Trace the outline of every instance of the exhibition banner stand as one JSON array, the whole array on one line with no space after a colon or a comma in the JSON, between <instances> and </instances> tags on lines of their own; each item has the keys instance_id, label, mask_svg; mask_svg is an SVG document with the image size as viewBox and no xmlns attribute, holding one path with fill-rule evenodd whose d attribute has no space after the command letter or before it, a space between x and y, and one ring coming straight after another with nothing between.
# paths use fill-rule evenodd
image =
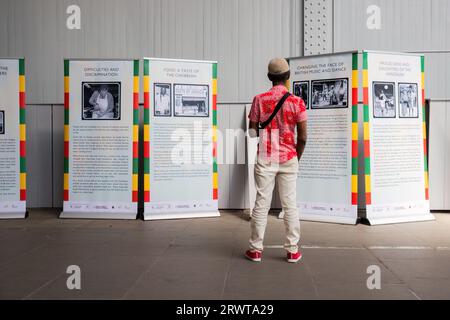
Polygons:
<instances>
[{"instance_id":1,"label":"exhibition banner stand","mask_svg":"<svg viewBox=\"0 0 450 320\"><path fill-rule=\"evenodd\" d=\"M306 220L352 224L357 222L358 182L358 52L347 52L346 53L332 54L294 58L289 59L291 74L289 85L291 93L302 98L306 105L308 116L308 141L303 155L300 161L297 185L297 197L300 219Z\"/></svg>"},{"instance_id":2,"label":"exhibition banner stand","mask_svg":"<svg viewBox=\"0 0 450 320\"><path fill-rule=\"evenodd\" d=\"M369 51L338 53L289 59L291 70L290 91L304 100L307 106L308 118L308 142L299 167L297 194L300 219L317 221L356 224L358 216L358 202L366 212L365 216L372 225L390 223L434 220L429 208L428 174L426 141L424 79L424 57L420 55ZM252 166L249 162L249 187L251 200L255 192ZM255 149L256 140L247 139L249 161ZM364 131L359 140L358 133L359 124ZM362 105L358 100L358 91L362 92ZM363 109L363 114L358 118L358 107ZM358 180L365 182L358 187ZM358 172L358 162L362 165Z\"/></svg>"},{"instance_id":3,"label":"exhibition banner stand","mask_svg":"<svg viewBox=\"0 0 450 320\"><path fill-rule=\"evenodd\" d=\"M177 60L153 58L144 58L144 216L145 220L202 217L215 217L220 215L218 209L217 134L217 63L208 61Z\"/></svg>"},{"instance_id":4,"label":"exhibition banner stand","mask_svg":"<svg viewBox=\"0 0 450 320\"><path fill-rule=\"evenodd\" d=\"M429 202L425 115L424 74L424 56L413 54L392 53L368 51L363 51L363 87L364 133L365 182L366 217L371 224L378 224L402 222L434 220L434 216L430 213Z\"/></svg>"},{"instance_id":5,"label":"exhibition banner stand","mask_svg":"<svg viewBox=\"0 0 450 320\"><path fill-rule=\"evenodd\" d=\"M60 218L136 219L137 214L138 190L138 144L139 122L139 60L90 60L68 59L64 61L64 108L64 208Z\"/></svg>"},{"instance_id":6,"label":"exhibition banner stand","mask_svg":"<svg viewBox=\"0 0 450 320\"><path fill-rule=\"evenodd\" d=\"M26 126L25 81L25 64L24 59L0 58L0 219L24 218L26 215Z\"/></svg>"}]
</instances>

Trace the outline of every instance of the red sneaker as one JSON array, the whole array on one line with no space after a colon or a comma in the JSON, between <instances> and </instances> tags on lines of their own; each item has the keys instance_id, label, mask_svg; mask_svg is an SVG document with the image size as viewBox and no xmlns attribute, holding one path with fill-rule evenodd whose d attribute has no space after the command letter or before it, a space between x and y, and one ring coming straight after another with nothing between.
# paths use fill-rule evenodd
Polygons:
<instances>
[{"instance_id":1,"label":"red sneaker","mask_svg":"<svg viewBox=\"0 0 450 320\"><path fill-rule=\"evenodd\" d=\"M291 263L295 263L301 260L302 256L302 253L299 251L298 251L295 253L287 252L287 262Z\"/></svg>"},{"instance_id":2,"label":"red sneaker","mask_svg":"<svg viewBox=\"0 0 450 320\"><path fill-rule=\"evenodd\" d=\"M256 262L260 262L262 257L262 252L254 250L247 250L245 253L245 257L250 260Z\"/></svg>"}]
</instances>

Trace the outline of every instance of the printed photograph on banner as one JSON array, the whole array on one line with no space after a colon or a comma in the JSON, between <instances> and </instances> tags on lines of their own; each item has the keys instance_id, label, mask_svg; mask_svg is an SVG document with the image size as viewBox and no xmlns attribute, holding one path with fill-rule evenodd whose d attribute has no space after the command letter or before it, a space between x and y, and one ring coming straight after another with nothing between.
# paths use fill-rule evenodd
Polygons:
<instances>
[{"instance_id":1,"label":"printed photograph on banner","mask_svg":"<svg viewBox=\"0 0 450 320\"><path fill-rule=\"evenodd\" d=\"M3 110L0 110L0 134L4 134L5 132L5 114Z\"/></svg>"},{"instance_id":2,"label":"printed photograph on banner","mask_svg":"<svg viewBox=\"0 0 450 320\"><path fill-rule=\"evenodd\" d=\"M419 114L418 109L418 85L415 83L399 83L398 85L399 107L400 107L399 114L400 118L418 118Z\"/></svg>"},{"instance_id":3,"label":"printed photograph on banner","mask_svg":"<svg viewBox=\"0 0 450 320\"><path fill-rule=\"evenodd\" d=\"M395 118L396 116L395 89L394 91L395 83L391 82L373 82L373 114L374 118Z\"/></svg>"},{"instance_id":4,"label":"printed photograph on banner","mask_svg":"<svg viewBox=\"0 0 450 320\"><path fill-rule=\"evenodd\" d=\"M178 117L209 117L209 85L189 84L174 84L174 98L175 102L174 115Z\"/></svg>"},{"instance_id":5,"label":"printed photograph on banner","mask_svg":"<svg viewBox=\"0 0 450 320\"><path fill-rule=\"evenodd\" d=\"M82 120L120 120L121 116L121 101L120 97L121 93L121 82L82 82Z\"/></svg>"},{"instance_id":6,"label":"printed photograph on banner","mask_svg":"<svg viewBox=\"0 0 450 320\"><path fill-rule=\"evenodd\" d=\"M161 83L154 83L154 116L171 116L171 84Z\"/></svg>"},{"instance_id":7,"label":"printed photograph on banner","mask_svg":"<svg viewBox=\"0 0 450 320\"><path fill-rule=\"evenodd\" d=\"M306 106L306 109L309 109L309 81L296 81L298 82L293 82L293 91L294 95L300 97L304 102Z\"/></svg>"},{"instance_id":8,"label":"printed photograph on banner","mask_svg":"<svg viewBox=\"0 0 450 320\"><path fill-rule=\"evenodd\" d=\"M311 85L312 89L312 96L311 109L323 109L348 108L348 78L343 78L339 79L335 79L323 80L312 81Z\"/></svg>"}]
</instances>

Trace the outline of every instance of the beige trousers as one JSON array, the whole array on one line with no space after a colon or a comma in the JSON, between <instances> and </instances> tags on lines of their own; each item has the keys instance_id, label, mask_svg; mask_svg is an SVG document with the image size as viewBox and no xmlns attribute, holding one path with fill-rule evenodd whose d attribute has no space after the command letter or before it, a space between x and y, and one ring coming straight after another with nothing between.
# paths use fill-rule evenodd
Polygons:
<instances>
[{"instance_id":1,"label":"beige trousers","mask_svg":"<svg viewBox=\"0 0 450 320\"><path fill-rule=\"evenodd\" d=\"M300 224L296 200L296 187L298 168L298 160L295 156L294 158L282 164L266 162L259 159L255 165L254 175L257 194L251 220L251 228L250 249L261 251L263 250L263 242L267 221L267 217L271 204L273 190L276 182L278 186L281 203L284 213L284 222L286 230L286 239L284 247L287 251L294 253L298 251L298 244L300 237Z\"/></svg>"}]
</instances>

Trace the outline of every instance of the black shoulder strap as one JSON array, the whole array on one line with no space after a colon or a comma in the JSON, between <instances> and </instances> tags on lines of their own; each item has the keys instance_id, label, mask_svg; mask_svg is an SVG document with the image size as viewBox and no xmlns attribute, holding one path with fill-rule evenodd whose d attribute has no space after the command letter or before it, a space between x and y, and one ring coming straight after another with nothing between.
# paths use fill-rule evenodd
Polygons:
<instances>
[{"instance_id":1,"label":"black shoulder strap","mask_svg":"<svg viewBox=\"0 0 450 320\"><path fill-rule=\"evenodd\" d=\"M283 95L283 96L279 101L276 106L273 112L267 120L259 124L259 129L263 129L268 126L279 111L286 100L291 94L288 92Z\"/></svg>"}]
</instances>

